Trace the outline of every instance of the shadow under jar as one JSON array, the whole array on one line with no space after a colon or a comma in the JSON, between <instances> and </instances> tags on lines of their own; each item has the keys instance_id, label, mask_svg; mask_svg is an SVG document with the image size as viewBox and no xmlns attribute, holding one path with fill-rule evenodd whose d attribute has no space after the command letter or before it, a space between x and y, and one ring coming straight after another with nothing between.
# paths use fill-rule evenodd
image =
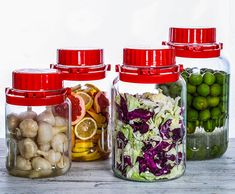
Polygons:
<instances>
[{"instance_id":1,"label":"shadow under jar","mask_svg":"<svg viewBox=\"0 0 235 194\"><path fill-rule=\"evenodd\" d=\"M123 65L116 67L116 71L119 72L119 76L114 80L114 84L112 90L112 103L113 151L112 166L115 176L128 180L149 182L161 180L169 180L179 177L184 174L185 168L185 112L186 88L185 81L179 76L183 66L176 65L174 49L165 48L163 49L140 49L124 48L124 54Z\"/></svg>"},{"instance_id":2,"label":"shadow under jar","mask_svg":"<svg viewBox=\"0 0 235 194\"><path fill-rule=\"evenodd\" d=\"M70 148L70 127L71 123L70 106L70 101L66 99L68 90L63 88L61 76L56 70L46 69L21 69L19 70L15 70L12 75L13 81L13 88L6 88L6 139L7 149L6 168L11 175L32 178L38 178L58 176L64 174L69 170L71 165Z\"/></svg>"},{"instance_id":3,"label":"shadow under jar","mask_svg":"<svg viewBox=\"0 0 235 194\"><path fill-rule=\"evenodd\" d=\"M111 137L109 128L110 114L109 115L110 105L109 99L111 86L108 81L105 73L110 69L110 65L103 64L103 49L87 49L83 50L63 49L58 49L57 54L58 54L57 58L58 60L56 65L52 65L52 68L59 70L62 73L65 86L71 88L72 92L69 98L72 105L72 161L86 161L103 160L109 158L111 147Z\"/></svg>"},{"instance_id":4,"label":"shadow under jar","mask_svg":"<svg viewBox=\"0 0 235 194\"><path fill-rule=\"evenodd\" d=\"M230 79L229 64L226 59L221 56L222 43L216 43L216 28L170 28L169 42L164 43L176 49L177 62L184 64L185 68L184 72L182 74L187 84L187 159L192 160L203 160L216 158L221 156L226 152L228 145L229 117L229 81Z\"/></svg>"}]
</instances>

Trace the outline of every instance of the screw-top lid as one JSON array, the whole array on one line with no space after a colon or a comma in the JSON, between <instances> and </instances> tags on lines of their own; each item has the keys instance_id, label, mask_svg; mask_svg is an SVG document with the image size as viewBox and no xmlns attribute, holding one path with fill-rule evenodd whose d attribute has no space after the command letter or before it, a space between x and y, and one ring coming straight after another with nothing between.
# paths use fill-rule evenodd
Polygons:
<instances>
[{"instance_id":1,"label":"screw-top lid","mask_svg":"<svg viewBox=\"0 0 235 194\"><path fill-rule=\"evenodd\" d=\"M215 43L216 41L216 28L170 28L169 31L169 40L170 42L179 43Z\"/></svg>"},{"instance_id":2,"label":"screw-top lid","mask_svg":"<svg viewBox=\"0 0 235 194\"><path fill-rule=\"evenodd\" d=\"M116 65L116 71L119 72L119 78L121 81L137 83L156 83L156 84L173 82L177 81L182 70L182 66L176 65L175 58L175 50L172 48L167 47L159 49L144 49L124 48L123 53L123 65Z\"/></svg>"},{"instance_id":3,"label":"screw-top lid","mask_svg":"<svg viewBox=\"0 0 235 194\"><path fill-rule=\"evenodd\" d=\"M103 64L103 49L86 49L82 50L64 49L58 49L57 52L57 64L63 65L74 66L90 66Z\"/></svg>"},{"instance_id":4,"label":"screw-top lid","mask_svg":"<svg viewBox=\"0 0 235 194\"><path fill-rule=\"evenodd\" d=\"M21 69L13 71L12 76L12 88L6 88L6 102L9 104L19 105L26 106L43 106L54 105L59 104L64 102L67 96L68 89L64 88L63 87L61 73L56 70L52 69Z\"/></svg>"},{"instance_id":5,"label":"screw-top lid","mask_svg":"<svg viewBox=\"0 0 235 194\"><path fill-rule=\"evenodd\" d=\"M21 69L13 71L12 76L12 86L14 89L23 90L58 90L63 88L62 81L61 77L59 72L53 69Z\"/></svg>"},{"instance_id":6,"label":"screw-top lid","mask_svg":"<svg viewBox=\"0 0 235 194\"><path fill-rule=\"evenodd\" d=\"M51 65L51 68L59 70L61 72L63 80L84 81L98 80L103 79L106 77L106 71L110 71L111 67L112 66L103 64L103 49L78 49L80 50L72 49L58 49L57 52L57 64Z\"/></svg>"},{"instance_id":7,"label":"screw-top lid","mask_svg":"<svg viewBox=\"0 0 235 194\"><path fill-rule=\"evenodd\" d=\"M222 43L216 43L216 28L170 28L169 31L169 41L167 42L163 42L163 45L167 45L171 47L176 49L176 56L178 57L195 58L207 58L218 57L220 56L220 52L223 46Z\"/></svg>"},{"instance_id":8,"label":"screw-top lid","mask_svg":"<svg viewBox=\"0 0 235 194\"><path fill-rule=\"evenodd\" d=\"M123 51L123 63L124 65L135 66L146 66L150 67L167 66L171 66L175 64L175 53L174 49L169 48L157 49L140 49L124 48Z\"/></svg>"}]
</instances>

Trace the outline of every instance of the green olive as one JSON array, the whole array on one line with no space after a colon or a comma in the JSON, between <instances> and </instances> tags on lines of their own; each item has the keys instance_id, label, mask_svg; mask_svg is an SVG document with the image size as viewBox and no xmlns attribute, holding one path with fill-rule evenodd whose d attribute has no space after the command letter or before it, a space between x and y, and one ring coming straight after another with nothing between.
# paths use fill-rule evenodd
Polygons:
<instances>
[{"instance_id":1,"label":"green olive","mask_svg":"<svg viewBox=\"0 0 235 194\"><path fill-rule=\"evenodd\" d=\"M193 122L187 122L187 133L190 134L194 133L196 128L195 123Z\"/></svg>"},{"instance_id":2,"label":"green olive","mask_svg":"<svg viewBox=\"0 0 235 194\"><path fill-rule=\"evenodd\" d=\"M205 121L203 125L205 131L208 132L213 132L215 128L215 122L214 124L213 120L207 120L209 121Z\"/></svg>"},{"instance_id":3,"label":"green olive","mask_svg":"<svg viewBox=\"0 0 235 194\"><path fill-rule=\"evenodd\" d=\"M193 101L193 105L195 109L200 110L205 110L208 106L207 99L205 97L197 96L198 97L194 97Z\"/></svg>"},{"instance_id":4,"label":"green olive","mask_svg":"<svg viewBox=\"0 0 235 194\"><path fill-rule=\"evenodd\" d=\"M187 113L187 117L188 121L197 121L198 117L198 112L194 109L189 109Z\"/></svg>"},{"instance_id":5,"label":"green olive","mask_svg":"<svg viewBox=\"0 0 235 194\"><path fill-rule=\"evenodd\" d=\"M210 85L214 84L214 83L216 79L214 74L210 72L206 72L203 76L203 82L208 85Z\"/></svg>"},{"instance_id":6,"label":"green olive","mask_svg":"<svg viewBox=\"0 0 235 194\"><path fill-rule=\"evenodd\" d=\"M205 110L203 110L199 112L199 120L204 121L208 121L206 120L210 119L211 115L209 110L207 109Z\"/></svg>"},{"instance_id":7,"label":"green olive","mask_svg":"<svg viewBox=\"0 0 235 194\"><path fill-rule=\"evenodd\" d=\"M202 83L203 79L202 75L198 73L194 73L190 75L189 80L190 84L195 85L200 85Z\"/></svg>"}]
</instances>

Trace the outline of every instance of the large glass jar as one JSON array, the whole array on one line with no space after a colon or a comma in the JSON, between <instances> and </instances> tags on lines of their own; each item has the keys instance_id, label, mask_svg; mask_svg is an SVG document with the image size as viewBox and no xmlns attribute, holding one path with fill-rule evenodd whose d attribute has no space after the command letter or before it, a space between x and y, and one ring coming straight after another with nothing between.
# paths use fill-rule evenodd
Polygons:
<instances>
[{"instance_id":1,"label":"large glass jar","mask_svg":"<svg viewBox=\"0 0 235 194\"><path fill-rule=\"evenodd\" d=\"M112 90L112 104L113 108L112 115L113 139L113 153L112 166L115 176L129 180L150 182L151 181L174 179L183 175L185 168L185 124L186 126L185 113L186 87L185 82L180 75L182 67L175 64L175 54L174 49L165 48L163 49L134 49L126 48L124 51L123 65L116 67L116 71L119 72L119 76L114 80L114 84Z\"/></svg>"},{"instance_id":2,"label":"large glass jar","mask_svg":"<svg viewBox=\"0 0 235 194\"><path fill-rule=\"evenodd\" d=\"M64 174L70 169L71 161L70 146L71 138L70 127L71 123L70 106L71 108L70 101L66 98L68 90L63 88L61 76L56 70L48 69L21 69L13 72L13 88L6 88L6 139L7 149L6 168L11 175L32 178L37 178L57 176Z\"/></svg>"},{"instance_id":3,"label":"large glass jar","mask_svg":"<svg viewBox=\"0 0 235 194\"><path fill-rule=\"evenodd\" d=\"M170 33L168 45L176 49L177 63L184 63L185 69L182 75L185 79L187 84L187 158L190 160L202 160L216 158L224 154L227 148L228 144L229 118L229 64L225 58L220 55L222 47L222 43L216 43L216 28L170 28Z\"/></svg>"},{"instance_id":4,"label":"large glass jar","mask_svg":"<svg viewBox=\"0 0 235 194\"><path fill-rule=\"evenodd\" d=\"M109 103L111 86L106 76L106 71L110 69L110 65L103 64L103 49L79 50L58 49L57 64L52 66L52 68L60 70L63 76L64 84L66 87L70 87L72 91L72 95L69 97L72 104L72 161L84 161L103 160L108 158L110 154L111 144L111 136L109 128L110 116L109 112L110 108L110 101Z\"/></svg>"}]
</instances>

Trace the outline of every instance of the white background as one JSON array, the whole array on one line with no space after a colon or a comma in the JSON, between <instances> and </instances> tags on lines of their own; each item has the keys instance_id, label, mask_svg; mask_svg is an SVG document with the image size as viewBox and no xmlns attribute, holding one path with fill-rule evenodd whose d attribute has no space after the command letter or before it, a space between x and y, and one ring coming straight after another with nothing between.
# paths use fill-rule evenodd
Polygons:
<instances>
[{"instance_id":1,"label":"white background","mask_svg":"<svg viewBox=\"0 0 235 194\"><path fill-rule=\"evenodd\" d=\"M14 69L26 67L49 67L49 63L56 63L56 49L63 47L100 47L105 49L105 62L113 64L121 63L122 59L122 48L129 46L159 46L162 40L167 40L168 36L168 29L170 26L191 27L196 26L217 27L217 40L224 43L224 48L223 53L229 60L231 64L230 113L230 137L235 137L235 132L232 127L235 123L234 103L235 95L233 91L235 91L234 75L235 71L235 56L233 53L235 50L235 12L235 0L39 0L0 0L0 127L0 137L4 137L4 118L5 96L4 91L5 87L11 86L11 73Z\"/></svg>"}]
</instances>

